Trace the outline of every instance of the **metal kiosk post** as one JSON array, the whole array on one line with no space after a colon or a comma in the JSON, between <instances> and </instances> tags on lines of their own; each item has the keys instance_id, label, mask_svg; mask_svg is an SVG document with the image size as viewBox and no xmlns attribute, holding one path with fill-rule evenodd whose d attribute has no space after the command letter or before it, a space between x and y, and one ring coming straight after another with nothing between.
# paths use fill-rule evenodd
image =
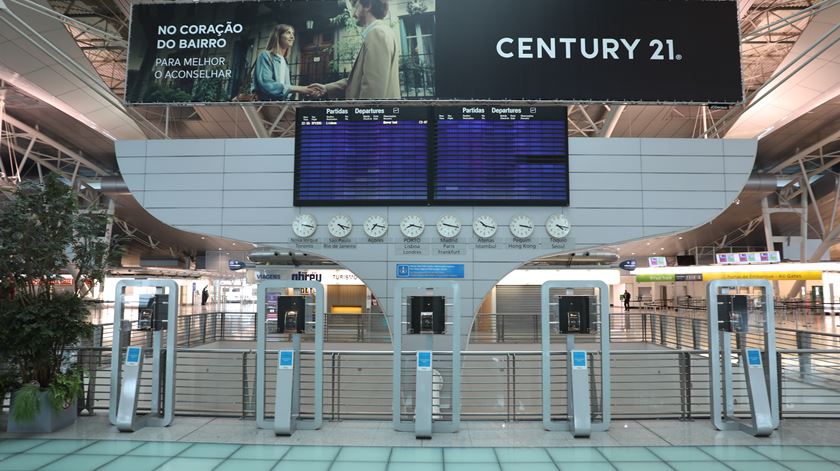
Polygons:
<instances>
[{"instance_id":1,"label":"metal kiosk post","mask_svg":"<svg viewBox=\"0 0 840 471\"><path fill-rule=\"evenodd\" d=\"M779 406L775 330L772 286L768 280L712 280L708 286L710 389L711 419L717 430L740 430L755 436L769 436L779 425ZM734 332L739 364L743 369L750 410L750 417L747 423L735 419L734 381L732 340ZM748 334L763 336L763 349L748 347ZM760 296L739 294L739 288L760 288L764 291Z\"/></svg>"},{"instance_id":2,"label":"metal kiosk post","mask_svg":"<svg viewBox=\"0 0 840 471\"><path fill-rule=\"evenodd\" d=\"M116 286L111 363L111 381L109 411L109 422L123 432L134 432L146 426L164 427L171 424L174 414L176 342L177 336L178 286L174 280L122 280ZM141 287L154 288L154 295L140 295L137 330L152 331L152 380L150 414L141 416L137 414L144 356L143 346L127 346L124 365L120 365L122 356L121 343L130 343L130 329L124 334L122 330L127 304L125 299L127 287ZM162 349L164 331L166 335L166 348ZM129 339L122 339L123 335L128 335Z\"/></svg>"},{"instance_id":3,"label":"metal kiosk post","mask_svg":"<svg viewBox=\"0 0 840 471\"><path fill-rule=\"evenodd\" d=\"M393 362L393 424L395 431L414 432L417 439L430 439L433 432L457 432L460 422L460 340L460 292L457 283L444 281L396 281L392 299L394 310L392 331L394 349ZM410 404L410 391L402 391L402 377L403 357L404 352L414 352L415 387L414 396L414 422L402 419L402 402ZM444 377L439 371L445 369L445 356L451 354L451 404L446 404L442 402ZM442 420L444 409L451 409L451 419L447 421ZM434 361L443 365L436 368Z\"/></svg>"},{"instance_id":4,"label":"metal kiosk post","mask_svg":"<svg viewBox=\"0 0 840 471\"><path fill-rule=\"evenodd\" d=\"M259 283L257 311L257 385L256 419L258 428L274 430L276 435L291 435L296 429L307 430L316 430L321 427L323 419L323 356L325 307L324 303L325 289L321 283L310 281L264 280ZM269 326L266 313L269 308L276 308L277 324L273 334L290 334L291 345L277 351L276 386L273 421L266 418L266 348ZM314 415L312 419L300 419L301 337L311 324L315 324L314 367ZM315 298L315 303L307 302L308 296L302 294L302 290L311 290ZM291 296L285 294L291 289L296 294ZM277 300L268 302L269 294ZM307 316L307 312L312 312L312 316ZM313 317L315 321L306 321Z\"/></svg>"},{"instance_id":5,"label":"metal kiosk post","mask_svg":"<svg viewBox=\"0 0 840 471\"><path fill-rule=\"evenodd\" d=\"M543 284L541 290L542 401L544 429L551 431L569 431L576 437L589 437L592 431L600 432L608 429L611 418L610 358L608 296L609 290L606 284L600 281L548 281ZM551 326L556 326L556 332L566 335L566 352L567 404L568 422L554 422L551 417ZM594 334L596 330L600 333L601 390L601 422L592 422L592 412L590 380L594 378L589 360L589 352L575 345L575 335L585 335ZM597 294L575 295L576 289ZM550 321L552 311L557 313L558 321ZM550 301L556 295L556 302Z\"/></svg>"}]
</instances>

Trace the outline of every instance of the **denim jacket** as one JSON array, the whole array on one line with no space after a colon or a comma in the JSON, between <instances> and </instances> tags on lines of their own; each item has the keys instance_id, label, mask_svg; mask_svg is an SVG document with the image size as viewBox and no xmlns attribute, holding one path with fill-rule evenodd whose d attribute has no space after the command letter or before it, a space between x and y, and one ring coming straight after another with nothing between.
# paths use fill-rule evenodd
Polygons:
<instances>
[{"instance_id":1,"label":"denim jacket","mask_svg":"<svg viewBox=\"0 0 840 471\"><path fill-rule=\"evenodd\" d=\"M259 55L256 62L253 76L252 87L252 92L257 94L260 100L268 101L279 100L288 100L291 96L291 92L290 69L285 59L281 56L272 54L268 51L263 50Z\"/></svg>"}]
</instances>

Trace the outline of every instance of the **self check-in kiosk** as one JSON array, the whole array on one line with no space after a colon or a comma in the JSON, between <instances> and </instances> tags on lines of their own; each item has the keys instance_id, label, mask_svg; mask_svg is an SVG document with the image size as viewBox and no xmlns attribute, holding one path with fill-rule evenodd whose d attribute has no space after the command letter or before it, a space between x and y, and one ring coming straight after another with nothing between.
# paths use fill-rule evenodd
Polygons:
<instances>
[{"instance_id":1,"label":"self check-in kiosk","mask_svg":"<svg viewBox=\"0 0 840 471\"><path fill-rule=\"evenodd\" d=\"M323 419L323 362L325 291L322 284L314 281L263 280L259 283L257 311L257 398L256 419L259 428L274 430L276 435L291 435L296 429L311 430L320 429ZM301 338L304 334L311 333L314 328L314 334L313 417L305 419L301 417ZM275 378L274 419L266 418L266 384L269 377ZM270 340L273 344L272 350L276 351L276 363L271 361L272 367L268 368L267 344ZM276 314L276 318L271 320L267 314L271 311Z\"/></svg>"},{"instance_id":2,"label":"self check-in kiosk","mask_svg":"<svg viewBox=\"0 0 840 471\"><path fill-rule=\"evenodd\" d=\"M541 294L542 399L544 429L551 431L569 431L576 437L589 437L592 431L607 431L611 418L610 349L609 338L609 291L607 285L600 281L548 281L542 285ZM558 335L565 337L567 407L567 421L556 421L552 419L552 390L551 375L552 337ZM591 363L592 351L575 342L576 336L594 341L599 349L602 394L600 404L601 420L593 423L592 391L591 385L594 381L593 367Z\"/></svg>"},{"instance_id":3,"label":"self check-in kiosk","mask_svg":"<svg viewBox=\"0 0 840 471\"><path fill-rule=\"evenodd\" d=\"M432 438L432 432L456 432L460 423L460 292L457 284L444 281L396 281L393 293L394 311L393 344L394 348L393 407L393 427L399 431L414 432L418 439ZM412 362L407 371L413 370L415 375L415 387L413 391L403 389L402 374L406 362ZM448 397L443 397L443 382L451 384ZM441 369L451 371L451 376L447 377L440 373ZM450 412L450 420L443 420L444 412ZM403 415L411 416L413 406L413 420L404 420Z\"/></svg>"},{"instance_id":4,"label":"self check-in kiosk","mask_svg":"<svg viewBox=\"0 0 840 471\"><path fill-rule=\"evenodd\" d=\"M766 280L712 280L708 286L708 298L710 382L711 421L718 430L740 430L756 436L769 436L779 425L779 409L778 382L772 285ZM749 418L743 421L736 418L734 389L736 368L742 369L746 388L746 397L749 403ZM736 343L735 355L733 355L732 341Z\"/></svg>"},{"instance_id":5,"label":"self check-in kiosk","mask_svg":"<svg viewBox=\"0 0 840 471\"><path fill-rule=\"evenodd\" d=\"M124 280L117 283L114 312L114 329L112 345L110 406L108 420L122 432L133 432L145 426L165 427L171 424L174 414L176 342L177 337L178 287L174 280ZM143 346L129 346L132 323L127 317L135 308L137 312L137 330L146 332L151 338L151 379L150 412L145 415L138 415L138 406L140 402L141 386L147 380L143 375L143 363L148 353ZM164 350L163 341L167 344Z\"/></svg>"}]
</instances>

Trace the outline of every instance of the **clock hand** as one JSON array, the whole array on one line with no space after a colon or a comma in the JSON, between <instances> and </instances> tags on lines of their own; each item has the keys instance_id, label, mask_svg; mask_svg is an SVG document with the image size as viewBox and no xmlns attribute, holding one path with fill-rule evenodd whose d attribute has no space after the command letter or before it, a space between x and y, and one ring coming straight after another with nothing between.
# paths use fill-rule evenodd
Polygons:
<instances>
[{"instance_id":1,"label":"clock hand","mask_svg":"<svg viewBox=\"0 0 840 471\"><path fill-rule=\"evenodd\" d=\"M560 224L555 224L555 226L564 230L568 229L568 226L558 225Z\"/></svg>"},{"instance_id":2,"label":"clock hand","mask_svg":"<svg viewBox=\"0 0 840 471\"><path fill-rule=\"evenodd\" d=\"M374 224L373 227L374 228L384 228L386 227L378 224Z\"/></svg>"},{"instance_id":3,"label":"clock hand","mask_svg":"<svg viewBox=\"0 0 840 471\"><path fill-rule=\"evenodd\" d=\"M483 226L487 228L495 228L495 226L485 224L483 221L479 221L479 223Z\"/></svg>"},{"instance_id":4,"label":"clock hand","mask_svg":"<svg viewBox=\"0 0 840 471\"><path fill-rule=\"evenodd\" d=\"M412 227L420 229L421 227L418 225L413 224L409 224L408 227Z\"/></svg>"},{"instance_id":5,"label":"clock hand","mask_svg":"<svg viewBox=\"0 0 840 471\"><path fill-rule=\"evenodd\" d=\"M442 225L448 227L457 228L458 226L445 223L442 223Z\"/></svg>"},{"instance_id":6,"label":"clock hand","mask_svg":"<svg viewBox=\"0 0 840 471\"><path fill-rule=\"evenodd\" d=\"M305 224L301 223L301 226L311 228L315 227L313 225Z\"/></svg>"},{"instance_id":7,"label":"clock hand","mask_svg":"<svg viewBox=\"0 0 840 471\"><path fill-rule=\"evenodd\" d=\"M344 225L340 224L336 224L341 228L346 230L347 228L348 230L348 227Z\"/></svg>"},{"instance_id":8,"label":"clock hand","mask_svg":"<svg viewBox=\"0 0 840 471\"><path fill-rule=\"evenodd\" d=\"M517 226L525 228L532 229L532 226L524 225L520 224Z\"/></svg>"}]
</instances>

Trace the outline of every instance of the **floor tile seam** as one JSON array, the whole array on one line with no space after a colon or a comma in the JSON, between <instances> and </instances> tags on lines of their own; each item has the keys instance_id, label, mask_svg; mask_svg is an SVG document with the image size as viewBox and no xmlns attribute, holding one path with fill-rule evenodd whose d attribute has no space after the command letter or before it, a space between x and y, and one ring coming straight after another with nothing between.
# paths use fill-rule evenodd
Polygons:
<instances>
[{"instance_id":1,"label":"floor tile seam","mask_svg":"<svg viewBox=\"0 0 840 471\"><path fill-rule=\"evenodd\" d=\"M12 456L23 453L31 449L41 445L49 441L49 439L36 439L22 438L18 439L15 438L11 439L0 440L0 443L11 440L22 441L27 441L31 440L40 442L30 447L20 451L14 453L10 453L6 459Z\"/></svg>"},{"instance_id":2,"label":"floor tile seam","mask_svg":"<svg viewBox=\"0 0 840 471\"><path fill-rule=\"evenodd\" d=\"M333 458L332 459L328 468L327 467L327 471L331 470L335 464L338 457L341 453L344 448L344 446L339 446L337 451Z\"/></svg>"},{"instance_id":3,"label":"floor tile seam","mask_svg":"<svg viewBox=\"0 0 840 471\"><path fill-rule=\"evenodd\" d=\"M221 462L214 466L211 471L214 471L228 461L232 455L239 451L242 447L243 445L239 444L239 446L233 451L226 456L228 457L223 458ZM183 453L193 447L191 446L181 452L182 453Z\"/></svg>"},{"instance_id":4,"label":"floor tile seam","mask_svg":"<svg viewBox=\"0 0 840 471\"><path fill-rule=\"evenodd\" d=\"M41 470L50 465L57 462L66 457L72 455L66 454L64 454L55 459L36 468L34 469L39 470Z\"/></svg>"},{"instance_id":5,"label":"floor tile seam","mask_svg":"<svg viewBox=\"0 0 840 471\"><path fill-rule=\"evenodd\" d=\"M644 429L648 431L668 444L668 446L674 446L674 444L666 438L655 431L643 423L637 420L634 420L635 423ZM650 452L655 454L654 455L658 456L657 454L652 451Z\"/></svg>"},{"instance_id":6,"label":"floor tile seam","mask_svg":"<svg viewBox=\"0 0 840 471\"><path fill-rule=\"evenodd\" d=\"M123 453L124 454L114 456L114 458L108 461L93 469L93 471L96 471L123 457L127 456ZM94 455L87 455L90 456L96 456Z\"/></svg>"},{"instance_id":7,"label":"floor tile seam","mask_svg":"<svg viewBox=\"0 0 840 471\"><path fill-rule=\"evenodd\" d=\"M154 471L159 469L166 465L168 462L172 461L175 457L175 455L172 455L168 457L161 457L163 458L167 458L162 461L158 466L148 471Z\"/></svg>"},{"instance_id":8,"label":"floor tile seam","mask_svg":"<svg viewBox=\"0 0 840 471\"><path fill-rule=\"evenodd\" d=\"M819 459L813 461L829 461L823 457L817 454L804 449L797 445L768 445L770 446L783 447L794 447L809 454L814 456ZM777 460L765 453L763 453L756 447L762 446L769 446L765 445L748 445L749 448L756 452L773 460L774 461L787 461L785 460ZM811 461L813 460L805 460L800 459L796 460L786 460L789 461Z\"/></svg>"},{"instance_id":9,"label":"floor tile seam","mask_svg":"<svg viewBox=\"0 0 840 471\"><path fill-rule=\"evenodd\" d=\"M557 469L557 470L561 470L562 469L557 462L552 454L549 452L547 447L543 447L544 452L548 455L551 462Z\"/></svg>"},{"instance_id":10,"label":"floor tile seam","mask_svg":"<svg viewBox=\"0 0 840 471\"><path fill-rule=\"evenodd\" d=\"M604 460L610 466L615 470L619 469L614 465L608 457L601 451L600 447L592 447Z\"/></svg>"},{"instance_id":11,"label":"floor tile seam","mask_svg":"<svg viewBox=\"0 0 840 471\"><path fill-rule=\"evenodd\" d=\"M77 452L89 447L102 440L92 440L90 443L82 447L72 451L68 453L64 453L56 459L49 462L37 468L39 471L65 458L72 456ZM50 441L48 438L42 445ZM68 441L71 439L56 439L59 440L64 440ZM49 455L49 453L44 453L44 455Z\"/></svg>"}]
</instances>

